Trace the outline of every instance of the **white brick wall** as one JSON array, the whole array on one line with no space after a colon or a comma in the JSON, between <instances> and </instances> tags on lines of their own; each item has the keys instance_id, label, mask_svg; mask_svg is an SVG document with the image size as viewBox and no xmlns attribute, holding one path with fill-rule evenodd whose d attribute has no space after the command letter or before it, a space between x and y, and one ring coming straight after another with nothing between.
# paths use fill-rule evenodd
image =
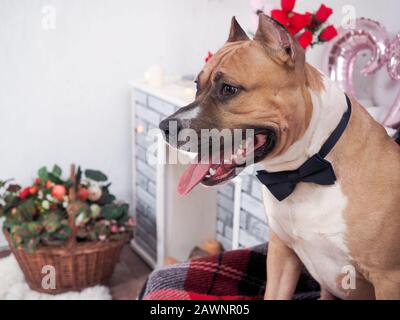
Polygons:
<instances>
[{"instance_id":1,"label":"white brick wall","mask_svg":"<svg viewBox=\"0 0 400 320\"><path fill-rule=\"evenodd\" d=\"M176 106L170 104L155 97L151 96L149 96L148 99L148 106L152 109L156 111L164 117L168 116L175 112L176 108Z\"/></svg>"},{"instance_id":2,"label":"white brick wall","mask_svg":"<svg viewBox=\"0 0 400 320\"><path fill-rule=\"evenodd\" d=\"M136 188L137 206L136 210L138 226L136 235L136 239L145 251L146 250L151 256L156 257L156 251L155 194L156 187L155 182L155 170L154 166L150 165L147 154L147 148L151 142L146 140L146 133L136 135L136 165L137 175ZM261 199L261 191L259 181L253 176L244 176L242 186L242 201L240 223L240 237L239 242L240 246L245 247L253 246L267 241L268 231L265 214ZM136 123L143 125L145 132L158 126L159 121L175 111L178 107L176 106L140 91L136 91L135 95L136 103ZM229 183L219 188L217 215L217 230L216 239L222 243L225 249L231 249L232 233L234 187L233 183Z\"/></svg>"}]
</instances>

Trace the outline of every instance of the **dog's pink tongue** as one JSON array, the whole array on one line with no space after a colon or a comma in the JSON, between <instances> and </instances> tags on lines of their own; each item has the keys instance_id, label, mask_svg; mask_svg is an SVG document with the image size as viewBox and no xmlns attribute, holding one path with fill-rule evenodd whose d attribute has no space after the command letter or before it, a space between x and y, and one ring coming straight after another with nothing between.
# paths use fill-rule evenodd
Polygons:
<instances>
[{"instance_id":1,"label":"dog's pink tongue","mask_svg":"<svg viewBox=\"0 0 400 320\"><path fill-rule=\"evenodd\" d=\"M211 166L211 164L203 164L199 163L201 164L192 164L188 166L188 167L180 177L177 190L180 195L185 195L191 191L197 184L199 184L204 177L208 172L208 171Z\"/></svg>"}]
</instances>

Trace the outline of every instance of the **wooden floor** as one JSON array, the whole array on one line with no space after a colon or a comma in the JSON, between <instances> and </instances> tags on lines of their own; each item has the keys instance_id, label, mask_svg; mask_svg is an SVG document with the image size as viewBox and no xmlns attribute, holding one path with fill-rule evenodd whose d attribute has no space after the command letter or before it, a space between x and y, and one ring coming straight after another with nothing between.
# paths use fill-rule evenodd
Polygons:
<instances>
[{"instance_id":1,"label":"wooden floor","mask_svg":"<svg viewBox=\"0 0 400 320\"><path fill-rule=\"evenodd\" d=\"M123 249L121 255L120 260L115 269L112 277L108 286L110 287L111 294L114 300L135 300L137 297L151 270L132 250L130 246L126 245ZM0 251L0 258L6 257L11 252L3 250L4 251Z\"/></svg>"},{"instance_id":2,"label":"wooden floor","mask_svg":"<svg viewBox=\"0 0 400 320\"><path fill-rule=\"evenodd\" d=\"M109 284L112 296L114 300L129 300L136 299L151 270L137 255L128 244L123 249L121 255L120 260L115 269Z\"/></svg>"}]
</instances>

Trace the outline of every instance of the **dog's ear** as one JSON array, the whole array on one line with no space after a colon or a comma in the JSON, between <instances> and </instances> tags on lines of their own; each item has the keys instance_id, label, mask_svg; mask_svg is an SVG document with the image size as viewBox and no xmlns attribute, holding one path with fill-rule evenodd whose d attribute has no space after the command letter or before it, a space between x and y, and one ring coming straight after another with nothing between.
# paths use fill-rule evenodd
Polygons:
<instances>
[{"instance_id":1,"label":"dog's ear","mask_svg":"<svg viewBox=\"0 0 400 320\"><path fill-rule=\"evenodd\" d=\"M229 37L227 41L228 42L245 41L250 40L246 33L241 27L237 21L235 17L232 17L230 30Z\"/></svg>"},{"instance_id":2,"label":"dog's ear","mask_svg":"<svg viewBox=\"0 0 400 320\"><path fill-rule=\"evenodd\" d=\"M263 14L259 14L259 23L258 28L254 37L254 41L259 41L267 47L279 58L284 62L289 64L294 65L296 59L304 60L300 57L302 52L300 47L297 42L284 27L270 17Z\"/></svg>"}]
</instances>

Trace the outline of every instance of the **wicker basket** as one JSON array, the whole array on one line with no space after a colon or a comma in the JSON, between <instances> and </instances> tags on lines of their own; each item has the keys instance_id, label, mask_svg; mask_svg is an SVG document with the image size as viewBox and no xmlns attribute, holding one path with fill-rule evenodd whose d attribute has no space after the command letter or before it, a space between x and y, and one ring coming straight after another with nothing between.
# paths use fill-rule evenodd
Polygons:
<instances>
[{"instance_id":1,"label":"wicker basket","mask_svg":"<svg viewBox=\"0 0 400 320\"><path fill-rule=\"evenodd\" d=\"M63 246L57 247L50 247L41 246L33 253L28 253L21 248L14 248L9 232L4 231L5 236L9 244L10 248L23 272L26 280L31 289L42 293L57 294L69 291L79 291L85 288L100 284L104 284L111 276L115 266L118 261L122 247L129 239L129 234L125 234L121 240L112 240L78 243L76 241L76 236L75 215L79 207L79 203L74 201L76 188L71 188L69 193L72 204L67 210L69 215L70 226L72 230L71 236L67 243ZM56 284L55 289L44 289L41 282L48 271L43 271L43 266L53 266L55 269L55 274ZM75 169L72 165L71 172L72 181L75 181Z\"/></svg>"}]
</instances>

